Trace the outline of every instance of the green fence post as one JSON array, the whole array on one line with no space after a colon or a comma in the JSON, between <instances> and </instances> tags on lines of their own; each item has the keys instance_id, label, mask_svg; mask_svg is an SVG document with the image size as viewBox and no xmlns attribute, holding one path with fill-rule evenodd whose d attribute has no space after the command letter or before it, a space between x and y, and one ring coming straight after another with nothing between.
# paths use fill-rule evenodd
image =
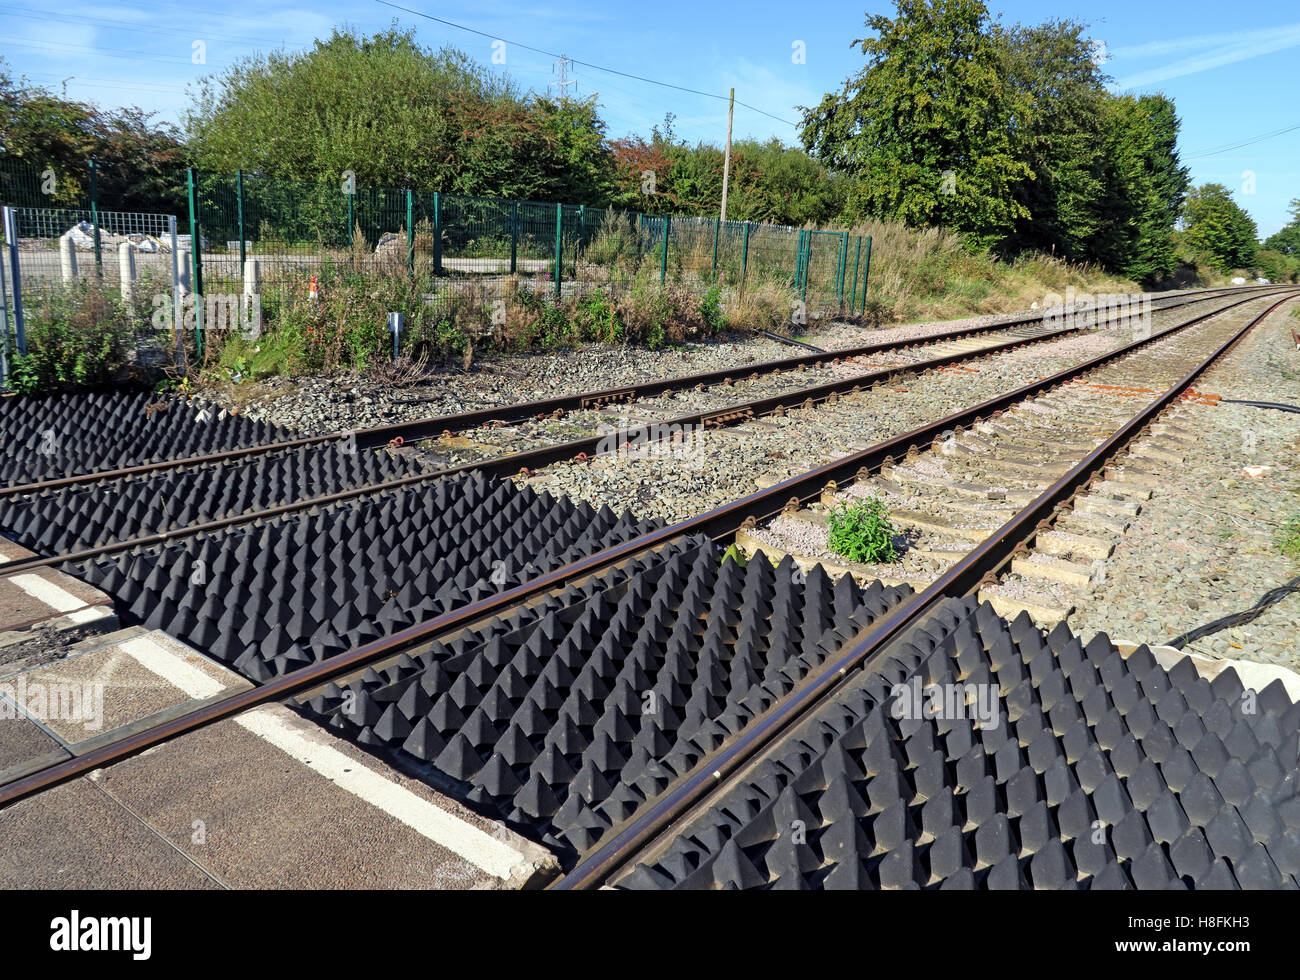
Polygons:
<instances>
[{"instance_id":1,"label":"green fence post","mask_svg":"<svg viewBox=\"0 0 1300 980\"><path fill-rule=\"evenodd\" d=\"M869 277L869 273L872 245L872 237L867 235L866 244L866 253L864 261L863 295L862 293L863 312L865 312L865 307Z\"/></svg>"},{"instance_id":2,"label":"green fence post","mask_svg":"<svg viewBox=\"0 0 1300 980\"><path fill-rule=\"evenodd\" d=\"M848 232L842 232L837 271L837 308L843 310L843 293L844 281L847 269Z\"/></svg>"},{"instance_id":3,"label":"green fence post","mask_svg":"<svg viewBox=\"0 0 1300 980\"><path fill-rule=\"evenodd\" d=\"M857 294L857 278L860 265L862 240L858 235L856 245L854 271L852 277L852 284L851 297L849 307L849 312L852 313L856 310Z\"/></svg>"},{"instance_id":4,"label":"green fence post","mask_svg":"<svg viewBox=\"0 0 1300 980\"><path fill-rule=\"evenodd\" d=\"M742 250L742 257L740 273L740 289L743 293L747 272L747 260L751 227L750 222L745 222L744 227Z\"/></svg>"},{"instance_id":5,"label":"green fence post","mask_svg":"<svg viewBox=\"0 0 1300 980\"><path fill-rule=\"evenodd\" d=\"M97 198L97 168L93 159L88 162L89 170L90 194L90 209L93 232L93 243L97 275L102 275L101 237L98 217Z\"/></svg>"},{"instance_id":6,"label":"green fence post","mask_svg":"<svg viewBox=\"0 0 1300 980\"><path fill-rule=\"evenodd\" d=\"M245 197L242 170L237 170L237 214L240 261L240 276L243 277L246 264L246 238L244 204L245 206Z\"/></svg>"},{"instance_id":7,"label":"green fence post","mask_svg":"<svg viewBox=\"0 0 1300 980\"><path fill-rule=\"evenodd\" d=\"M555 291L557 301L561 298L562 278L562 230L563 204L556 204L555 265L554 275Z\"/></svg>"},{"instance_id":8,"label":"green fence post","mask_svg":"<svg viewBox=\"0 0 1300 980\"><path fill-rule=\"evenodd\" d=\"M414 190L408 188L406 192L406 224L408 244L408 254L407 258L408 272L413 278L414 274L415 248L414 215Z\"/></svg>"},{"instance_id":9,"label":"green fence post","mask_svg":"<svg viewBox=\"0 0 1300 980\"><path fill-rule=\"evenodd\" d=\"M439 192L433 192L433 275L438 276L442 275L442 229L441 198Z\"/></svg>"},{"instance_id":10,"label":"green fence post","mask_svg":"<svg viewBox=\"0 0 1300 980\"><path fill-rule=\"evenodd\" d=\"M717 277L718 254L721 219L715 217L715 226L713 240L713 248L712 263L711 280L716 283Z\"/></svg>"},{"instance_id":11,"label":"green fence post","mask_svg":"<svg viewBox=\"0 0 1300 980\"><path fill-rule=\"evenodd\" d=\"M665 214L663 218L663 224L662 231L663 239L661 249L661 287L666 283L666 275L670 226L670 216Z\"/></svg>"},{"instance_id":12,"label":"green fence post","mask_svg":"<svg viewBox=\"0 0 1300 980\"><path fill-rule=\"evenodd\" d=\"M517 255L519 224L519 206L517 201L511 201L511 239L510 262L510 273L514 275L517 271Z\"/></svg>"},{"instance_id":13,"label":"green fence post","mask_svg":"<svg viewBox=\"0 0 1300 980\"><path fill-rule=\"evenodd\" d=\"M187 183L190 220L191 250L191 286L194 299L196 355L201 359L203 354L203 316L202 247L201 225L197 187L194 168L187 168Z\"/></svg>"},{"instance_id":14,"label":"green fence post","mask_svg":"<svg viewBox=\"0 0 1300 980\"><path fill-rule=\"evenodd\" d=\"M806 295L811 261L812 241L811 232L803 231L803 254L802 267L801 300L806 300Z\"/></svg>"}]
</instances>

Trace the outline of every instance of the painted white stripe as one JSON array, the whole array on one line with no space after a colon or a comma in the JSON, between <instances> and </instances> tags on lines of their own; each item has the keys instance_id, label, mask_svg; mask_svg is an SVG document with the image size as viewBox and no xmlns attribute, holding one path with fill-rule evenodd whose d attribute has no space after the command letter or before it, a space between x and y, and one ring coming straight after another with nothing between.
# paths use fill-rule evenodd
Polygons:
<instances>
[{"instance_id":1,"label":"painted white stripe","mask_svg":"<svg viewBox=\"0 0 1300 980\"><path fill-rule=\"evenodd\" d=\"M68 612L81 609L87 605L86 601L81 599L54 583L35 574L26 573L14 576L9 580L25 592L59 612Z\"/></svg>"},{"instance_id":2,"label":"painted white stripe","mask_svg":"<svg viewBox=\"0 0 1300 980\"><path fill-rule=\"evenodd\" d=\"M235 719L239 724L339 786L412 828L426 838L453 852L498 878L507 879L524 858L521 852L413 793L323 742L311 740L272 711L256 709Z\"/></svg>"},{"instance_id":3,"label":"painted white stripe","mask_svg":"<svg viewBox=\"0 0 1300 980\"><path fill-rule=\"evenodd\" d=\"M203 699L214 696L227 688L225 684L188 663L173 651L167 649L153 641L146 635L123 642L119 647L143 666L194 699Z\"/></svg>"},{"instance_id":4,"label":"painted white stripe","mask_svg":"<svg viewBox=\"0 0 1300 980\"><path fill-rule=\"evenodd\" d=\"M92 606L70 614L65 617L69 621L74 624L82 624L104 618L110 615L109 607L103 605Z\"/></svg>"},{"instance_id":5,"label":"painted white stripe","mask_svg":"<svg viewBox=\"0 0 1300 980\"><path fill-rule=\"evenodd\" d=\"M329 745L323 735L316 740L292 726L274 710L260 707L236 717L234 721L325 778L495 877L507 880L515 868L525 860L522 852L437 806ZM194 698L207 698L224 689L219 682L183 661L177 653L140 637L123 644L122 648L144 666Z\"/></svg>"}]
</instances>

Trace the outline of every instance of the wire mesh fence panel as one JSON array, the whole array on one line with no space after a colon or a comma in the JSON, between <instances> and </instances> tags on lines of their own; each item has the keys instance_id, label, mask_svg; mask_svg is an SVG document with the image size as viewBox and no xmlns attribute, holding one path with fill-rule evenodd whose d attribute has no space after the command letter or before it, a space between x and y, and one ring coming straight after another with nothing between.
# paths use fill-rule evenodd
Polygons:
<instances>
[{"instance_id":1,"label":"wire mesh fence panel","mask_svg":"<svg viewBox=\"0 0 1300 980\"><path fill-rule=\"evenodd\" d=\"M647 276L652 269L657 276L658 267L654 262L654 251L662 224L636 212L610 208L606 209L585 209L580 222L577 255L571 275L574 290L581 296L595 290L603 291L612 299L623 295L639 276Z\"/></svg>"},{"instance_id":2,"label":"wire mesh fence panel","mask_svg":"<svg viewBox=\"0 0 1300 980\"><path fill-rule=\"evenodd\" d=\"M441 274L451 275L488 274L508 274L515 271L522 259L526 268L533 268L546 253L546 222L531 221L527 234L521 232L518 213L520 202L456 195L440 195L439 212L441 243ZM552 214L550 248L554 248L554 223Z\"/></svg>"},{"instance_id":3,"label":"wire mesh fence panel","mask_svg":"<svg viewBox=\"0 0 1300 980\"><path fill-rule=\"evenodd\" d=\"M238 289L243 283L246 259L256 260L260 283L274 286L304 281L321 268L345 261L351 253L356 200L339 184L279 180L244 174L199 176L195 196L202 251L203 288Z\"/></svg>"},{"instance_id":4,"label":"wire mesh fence panel","mask_svg":"<svg viewBox=\"0 0 1300 980\"><path fill-rule=\"evenodd\" d=\"M19 265L24 289L33 290L44 284L96 277L119 288L124 276L149 288L159 283L169 291L171 279L171 253L170 224L175 218L165 214L130 212L93 212L78 209L18 207L14 209L18 236ZM188 239L178 236L179 248L189 247ZM122 258L123 248L129 246L129 259Z\"/></svg>"},{"instance_id":5,"label":"wire mesh fence panel","mask_svg":"<svg viewBox=\"0 0 1300 980\"><path fill-rule=\"evenodd\" d=\"M809 230L804 233L803 257L799 283L800 297L809 311L830 312L840 309L845 236L839 232Z\"/></svg>"},{"instance_id":6,"label":"wire mesh fence panel","mask_svg":"<svg viewBox=\"0 0 1300 980\"><path fill-rule=\"evenodd\" d=\"M702 291L714 285L738 288L751 284L796 290L809 310L833 311L846 308L847 251L843 234L689 216L650 216L622 210L451 194L272 179L247 175L205 175L198 180L195 203L201 236L204 285L232 289L243 277L243 260L256 259L259 282L268 287L291 285L304 289L311 276L326 272L405 273L426 284L435 304L440 294L468 290L445 280L520 277L513 287L539 292L547 283L557 297L579 296L595 286L617 296L639 277Z\"/></svg>"},{"instance_id":7,"label":"wire mesh fence panel","mask_svg":"<svg viewBox=\"0 0 1300 980\"><path fill-rule=\"evenodd\" d=\"M24 159L0 155L0 205L19 207L38 207L89 208L90 202L86 184L68 175L59 175L52 166L34 163Z\"/></svg>"},{"instance_id":8,"label":"wire mesh fence panel","mask_svg":"<svg viewBox=\"0 0 1300 980\"><path fill-rule=\"evenodd\" d=\"M321 182L286 180L245 173L217 174L189 172L190 212L178 220L178 264L191 285L205 297L256 294L265 304L272 322L314 296L310 287L319 279L319 297L338 299L355 294L405 313L413 325L405 343L438 334L442 350L502 330L549 343L565 331L555 306L583 303L590 294L602 293L612 304L633 297L616 315L645 321L660 316L659 286L676 289L672 304L691 306L711 289L721 289L721 303L747 295L765 311L760 319L851 309L862 302L859 275L847 236L834 232L680 215L649 215L628 210L355 185L354 181ZM167 214L112 211L80 206L53 207L38 167L0 156L0 196L21 203L18 216L22 272L35 283L93 276L120 289L121 269L131 270L131 281L161 282L160 293L170 288L172 257ZM607 318L608 331L585 327L583 335L618 337L611 306L585 302L586 314ZM330 307L325 320L349 318L352 306ZM123 242L132 245L129 262L117 253ZM309 324L321 318L308 313L294 322ZM373 328L382 347L385 327ZM73 243L60 253L60 239Z\"/></svg>"},{"instance_id":9,"label":"wire mesh fence panel","mask_svg":"<svg viewBox=\"0 0 1300 980\"><path fill-rule=\"evenodd\" d=\"M776 225L755 225L751 230L745 276L746 284L770 282L793 289L797 278L799 249L801 238L799 229Z\"/></svg>"},{"instance_id":10,"label":"wire mesh fence panel","mask_svg":"<svg viewBox=\"0 0 1300 980\"><path fill-rule=\"evenodd\" d=\"M177 219L168 214L55 208L7 207L14 249L10 252L8 231L4 237L4 344L16 355L8 361L4 382L25 385L101 384L141 376L140 372L166 363L175 344L174 323L184 323L185 303L178 275L181 246L189 243L173 233ZM24 329L21 344L17 331L19 306Z\"/></svg>"}]
</instances>

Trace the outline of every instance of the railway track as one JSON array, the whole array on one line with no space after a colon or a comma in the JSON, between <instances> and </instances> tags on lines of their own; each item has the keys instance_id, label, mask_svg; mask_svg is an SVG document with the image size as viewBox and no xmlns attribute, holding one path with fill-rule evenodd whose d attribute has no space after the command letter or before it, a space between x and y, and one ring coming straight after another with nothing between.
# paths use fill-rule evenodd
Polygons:
<instances>
[{"instance_id":1,"label":"railway track","mask_svg":"<svg viewBox=\"0 0 1300 980\"><path fill-rule=\"evenodd\" d=\"M1275 840L1279 861L1253 847L1236 804L1270 808L1295 798L1294 788L1281 780L1296 759L1281 759L1276 779L1246 780L1244 796L1213 783L1230 758L1217 734L1195 719L1198 711L1217 710L1225 720L1224 735L1260 747L1253 729L1259 719L1232 702L1242 689L1234 671L1224 671L1213 689L1186 660L1167 677L1144 646L1126 659L1102 636L1085 648L1062 624L1045 638L1024 612L1010 625L969 597L986 577L1007 565L1022 543L1033 540L1045 519L1089 484L1103 466L1250 330L1292 296L1278 301L1221 340L1204 357L942 575L872 623L818 672L581 861L556 887L579 888L607 883L631 864L628 887L703 886L693 870L727 856L734 859L749 818L795 777L809 774L808 763L850 734L853 749L870 748L869 725L878 726L908 698L895 685L914 676L925 685L984 683L999 693L1005 720L1017 724L1015 741L966 724L946 743L948 715L930 728L922 710L900 712L905 723L876 744L908 751L892 788L888 776L870 806L844 799L823 818L805 822L796 845L788 825L759 827L749 841L759 849L781 839L795 861L758 871L749 858L722 865L709 887L753 887L779 881L805 888L806 830L824 830L840 815L844 854L858 856L847 887L975 886L974 869L981 869L984 887L1075 887L1090 874L1101 887L1166 887L1191 878L1199 887L1280 887L1288 874L1300 872L1300 856L1287 841ZM861 849L859 817L892 809L892 838L901 868L866 867L873 848ZM1264 719L1282 753L1300 715L1279 682L1266 688ZM1126 824L1124 841L1105 840L1092 851L1086 844L1098 818L1105 829ZM850 789L877 774L851 761L840 786ZM946 834L952 851L939 846L925 869L917 863L917 844L935 844ZM991 831L987 849L971 854L962 830ZM1049 799L1053 806L1075 802L1070 824L1046 819ZM1173 861L1157 846L1181 843L1197 856ZM791 751L762 754L801 723ZM820 768L806 784L821 793L836 782ZM722 780L738 775L720 807L708 809ZM1200 801L1184 807L1178 796L1199 778ZM971 765L955 785L945 777L945 765ZM1009 794L1005 809L986 795L994 786ZM1154 766L1167 761L1182 768L1170 779ZM1001 752L1008 761L992 774L986 761ZM925 811L911 805L934 797L947 800ZM1133 862L1134 875L1116 874L1121 859ZM1025 876L1026 852L1042 867ZM1026 761L1031 745L1042 745L1042 758ZM1111 722L1105 733L1078 724ZM1081 781L1079 766L1094 764ZM1048 769L1063 778L1054 786ZM773 784L773 766L784 770Z\"/></svg>"},{"instance_id":2,"label":"railway track","mask_svg":"<svg viewBox=\"0 0 1300 980\"><path fill-rule=\"evenodd\" d=\"M496 447L482 447L501 453L451 465L394 450L392 428L364 431L326 441L298 440L264 452L249 446L220 455L176 459L113 471L65 476L34 484L0 488L0 527L38 556L5 565L0 576L162 545L184 536L200 535L396 492L443 477L474 472L490 476L504 476L595 457L611 439L592 422L594 434L513 452ZM947 339L916 346L894 345L884 355L902 365L868 365L866 372L836 360L837 379L806 384L798 368L782 373L755 397L737 403L731 386L721 385L710 406L666 420L659 404L657 430L665 440L693 429L732 426L766 415L782 416L793 409L834 406L845 395L894 380L906 373L944 368L1037 342L1043 343L1087 329L1076 325L1053 330L1038 325L1010 327L1009 336ZM444 425L459 426L470 420L459 416L401 427L409 435ZM695 401L711 396L686 385L691 379L679 379ZM511 411L529 416L541 402ZM654 381L643 388L659 390L673 382ZM388 448L380 454L362 451L375 445ZM626 425L613 438L627 441ZM645 429L631 437L649 442ZM840 409L851 411L851 398ZM632 408L644 411L644 400Z\"/></svg>"},{"instance_id":3,"label":"railway track","mask_svg":"<svg viewBox=\"0 0 1300 980\"><path fill-rule=\"evenodd\" d=\"M1036 498L1086 454L1102 444L1138 407L1150 402L1201 358L1198 350L1226 327L1209 321L1185 333L1157 354L1134 354L969 428L956 427L936 449L912 452L868 479L829 488L810 506L791 510L764 528L742 533L740 544L749 552L762 550L779 558L789 553L803 567L819 561L832 570L866 580L898 577L921 588ZM1087 494L1079 495L1053 516L1051 528L1036 536L1034 549L1022 549L1001 581L990 580L979 592L1000 614L1013 617L1025 610L1039 625L1050 628L1070 613L1069 588L1089 585L1157 482L1159 467L1181 463L1190 432L1165 422L1133 446ZM828 518L836 509L871 498L886 502L906 540L899 565L845 565L827 549ZM1190 389L1182 398L1197 398Z\"/></svg>"},{"instance_id":4,"label":"railway track","mask_svg":"<svg viewBox=\"0 0 1300 980\"><path fill-rule=\"evenodd\" d=\"M103 393L82 398L66 395L12 401L0 415L0 434L15 450L0 470L0 497L246 459L250 457L338 444L359 450L429 439L480 427L588 412L623 401L713 385L727 385L739 376L805 370L850 359L912 349L1005 331L1042 332L1043 314L1021 316L996 325L936 332L917 339L864 345L845 350L811 354L675 378L656 379L622 387L468 411L457 414L375 428L306 437L199 402L144 393ZM1211 300L1233 291L1206 290L1173 298L1165 309Z\"/></svg>"},{"instance_id":5,"label":"railway track","mask_svg":"<svg viewBox=\"0 0 1300 980\"><path fill-rule=\"evenodd\" d=\"M413 515L394 496L375 536L362 534L363 517L341 532L303 522L275 538L265 527L257 545L223 566L220 546L177 543L185 558L130 571L131 578L149 583L134 603L142 609L168 607L175 618L221 623L200 610L226 588L229 566L254 567L224 606L235 610L264 593L270 604L302 593L330 567L354 567L363 555L393 577L406 568L405 593L369 609L349 601L354 628L379 619L393 632L370 639L337 627L324 659L306 665L267 633L251 637L263 661L274 665L260 686L0 788L4 804L255 704L296 696L309 713L550 844L571 868L561 887L606 883L650 849L667 826L689 818L687 808L716 797L705 792L803 718L843 672L867 659L933 609L940 597L966 595L985 572L1013 553L1010 536L1033 527L1161 406L1177 396L1230 342L1180 377L1127 424L1110 415L1117 431L919 594L905 584L859 589L849 577L833 583L821 570L799 573L793 555L778 564L719 562L720 546L747 523L757 524L848 484L938 440L969 448L966 427L1028 399L1046 399L1085 372L1118 371L1128 358L1224 328L1207 315L1005 394L672 527L649 528L618 520L583 538L578 529L594 515L579 509L561 521L533 520L494 557L475 553L493 535L502 535L535 500L537 516L552 505L474 474L442 478L469 481L472 504L457 516L453 492L431 509L462 518L487 499L499 506L473 529L446 524L434 535L443 551L422 573L409 565L427 547L405 547L397 530ZM452 578L459 592L429 597L436 561L445 562L454 549L466 563ZM175 585L192 579L193 561L210 559L213 588L196 597ZM298 590L274 588L315 539L326 543L298 563ZM515 565L555 542L540 570ZM988 614L971 608L966 615L994 634ZM309 610L301 603L279 622L298 617L301 631ZM1031 646L1023 619L1007 634ZM484 573L494 560L506 569L499 582ZM674 879L658 871L644 879L660 886ZM413 625L402 626L400 608L414 609ZM264 609L257 605L244 615L252 623Z\"/></svg>"}]
</instances>

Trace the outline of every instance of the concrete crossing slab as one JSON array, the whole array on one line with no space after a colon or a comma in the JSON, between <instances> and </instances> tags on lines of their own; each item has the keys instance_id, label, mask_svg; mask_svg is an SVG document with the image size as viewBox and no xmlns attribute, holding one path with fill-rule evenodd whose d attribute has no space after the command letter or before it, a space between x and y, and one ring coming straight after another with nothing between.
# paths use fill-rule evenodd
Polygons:
<instances>
[{"instance_id":1,"label":"concrete crossing slab","mask_svg":"<svg viewBox=\"0 0 1300 980\"><path fill-rule=\"evenodd\" d=\"M0 840L11 839L24 857L20 866L0 860L0 887L154 887L490 889L531 887L546 882L559 868L549 852L411 778L283 706L270 704L204 728L0 811ZM139 629L122 631L65 659L42 664L8 677L35 686L103 684L99 719L104 732L87 737L85 719L58 717L26 722L27 748L15 739L7 749L29 763L35 750L77 753L175 712L249 687L248 682L164 634ZM118 866L106 858L118 847L135 847L131 861ZM85 807L92 816L82 829L67 809Z\"/></svg>"}]
</instances>

